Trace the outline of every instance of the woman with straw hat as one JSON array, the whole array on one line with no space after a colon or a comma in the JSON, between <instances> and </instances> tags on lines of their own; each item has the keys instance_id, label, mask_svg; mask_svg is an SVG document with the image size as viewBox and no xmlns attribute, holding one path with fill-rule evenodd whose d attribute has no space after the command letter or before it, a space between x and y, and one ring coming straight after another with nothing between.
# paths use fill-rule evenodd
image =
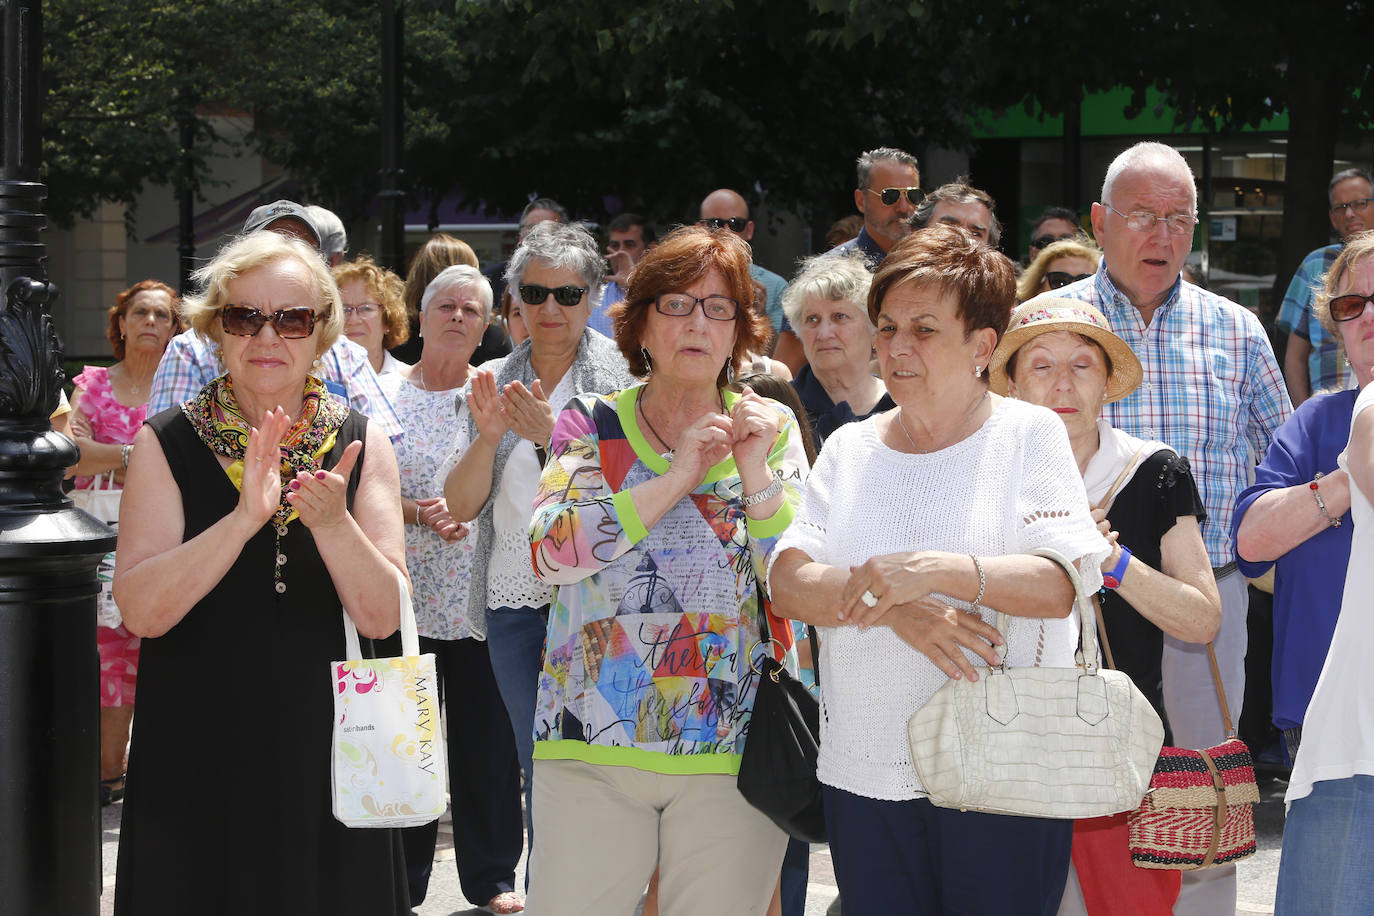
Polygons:
<instances>
[{"instance_id":1,"label":"woman with straw hat","mask_svg":"<svg viewBox=\"0 0 1374 916\"><path fill-rule=\"evenodd\" d=\"M1115 666L1128 674L1168 725L1162 687L1163 634L1191 642L1206 642L1215 636L1220 624L1220 600L1199 529L1204 513L1187 459L1162 442L1140 440L1112 427L1100 414L1102 405L1128 397L1141 382L1143 368L1131 348L1110 330L1106 317L1085 302L1041 297L1017 309L989 364L990 390L1051 408L1064 421L1096 521L1115 546L1101 567L1105 584L1100 615ZM1116 913L1131 895L1132 912L1169 913L1178 890L1178 872L1132 869L1123 815L1082 822L1074 834L1074 868L1060 913ZM1089 835L1094 829L1113 836L1106 850ZM1152 887L1124 886L1122 875L1133 877Z\"/></svg>"}]
</instances>

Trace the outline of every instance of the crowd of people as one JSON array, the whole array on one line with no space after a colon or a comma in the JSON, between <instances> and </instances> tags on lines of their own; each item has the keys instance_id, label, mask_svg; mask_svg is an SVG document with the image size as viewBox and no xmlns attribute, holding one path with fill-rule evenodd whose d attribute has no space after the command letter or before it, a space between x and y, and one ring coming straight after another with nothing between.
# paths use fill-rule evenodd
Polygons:
<instances>
[{"instance_id":1,"label":"crowd of people","mask_svg":"<svg viewBox=\"0 0 1374 916\"><path fill-rule=\"evenodd\" d=\"M191 912L408 913L427 896L438 826L353 830L330 815L328 661L344 657L341 606L376 655L399 655L397 575L410 585L422 651L435 654L445 721L456 868L466 900L492 913L617 914L803 914L807 852L736 788L764 652L820 688L821 736L817 774L844 912L1233 914L1236 867L1153 871L1123 900L1125 814L1085 821L938 807L915 771L905 723L950 679L978 680L993 665L1073 667L1080 634L1073 584L1041 548L1065 556L1100 599L1101 638L1180 747L1220 744L1244 697L1248 579L1275 567L1274 716L1293 769L1276 913L1348 912L1366 905L1361 838L1374 829L1374 725L1358 660L1371 582L1352 554L1373 535L1374 433L1365 387L1374 371L1374 234L1361 231L1373 193L1367 172L1341 172L1331 184L1332 223L1345 240L1305 261L1283 318L1309 348L1289 351L1286 379L1256 315L1182 277L1198 220L1196 179L1176 149L1140 142L1113 160L1089 216L1051 207L1033 223L1024 267L1002 255L995 201L963 178L924 193L916 157L888 147L856 160L856 210L788 280L753 262L749 203L730 188L706 195L696 221L661 234L634 212L610 221L605 247L551 198L530 201L510 260L483 266L467 243L439 233L414 255L404 280L348 247L330 212L282 200L261 208L201 271L185 301L156 280L133 284L109 311L115 364L78 375L69 428L83 450L75 486L123 486L112 601L120 616L100 626L102 800L124 802L114 911L130 915ZM235 793L239 816L208 819L196 800L207 785ZM1218 704L1209 647L1229 706ZM818 658L799 632L818 629Z\"/></svg>"}]
</instances>

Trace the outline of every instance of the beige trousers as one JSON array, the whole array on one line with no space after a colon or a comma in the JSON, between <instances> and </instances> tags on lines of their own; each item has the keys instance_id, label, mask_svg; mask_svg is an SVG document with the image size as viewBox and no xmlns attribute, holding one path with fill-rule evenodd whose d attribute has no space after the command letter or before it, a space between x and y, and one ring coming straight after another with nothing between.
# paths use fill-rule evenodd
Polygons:
<instances>
[{"instance_id":1,"label":"beige trousers","mask_svg":"<svg viewBox=\"0 0 1374 916\"><path fill-rule=\"evenodd\" d=\"M632 916L656 865L660 869L659 900L660 916L758 916L766 912L776 884L788 836L740 796L733 775L664 775L627 767L596 765L567 760L535 760L533 794L538 843L533 847L526 914L539 916Z\"/></svg>"}]
</instances>

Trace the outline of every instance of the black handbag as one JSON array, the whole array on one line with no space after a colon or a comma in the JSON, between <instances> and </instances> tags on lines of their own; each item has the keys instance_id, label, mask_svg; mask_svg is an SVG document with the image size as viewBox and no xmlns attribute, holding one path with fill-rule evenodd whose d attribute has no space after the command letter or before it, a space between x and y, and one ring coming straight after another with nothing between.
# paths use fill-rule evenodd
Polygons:
<instances>
[{"instance_id":1,"label":"black handbag","mask_svg":"<svg viewBox=\"0 0 1374 916\"><path fill-rule=\"evenodd\" d=\"M751 665L760 677L736 784L743 797L793 838L810 843L827 843L820 782L817 777L820 723L819 703L815 696L766 651L757 666ZM763 594L760 588L760 631L766 645L771 639ZM815 628L807 627L819 684L819 661Z\"/></svg>"}]
</instances>

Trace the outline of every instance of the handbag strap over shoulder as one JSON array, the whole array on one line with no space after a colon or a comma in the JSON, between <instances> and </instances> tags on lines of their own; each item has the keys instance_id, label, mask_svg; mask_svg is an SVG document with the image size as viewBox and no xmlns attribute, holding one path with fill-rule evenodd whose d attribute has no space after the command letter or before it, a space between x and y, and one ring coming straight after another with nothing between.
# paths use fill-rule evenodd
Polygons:
<instances>
[{"instance_id":1,"label":"handbag strap over shoulder","mask_svg":"<svg viewBox=\"0 0 1374 916\"><path fill-rule=\"evenodd\" d=\"M418 631L413 609L410 592L406 578L400 571L396 569L396 576L400 608L400 626L402 653L406 658L419 656ZM347 661L361 660L362 656L359 636L355 625L347 610L343 608L342 613L344 624Z\"/></svg>"},{"instance_id":2,"label":"handbag strap over shoulder","mask_svg":"<svg viewBox=\"0 0 1374 916\"><path fill-rule=\"evenodd\" d=\"M1094 508L1099 509L1109 508L1117 492L1136 467L1146 451L1152 444L1147 442L1140 447L1122 469L1103 497Z\"/></svg>"}]
</instances>

